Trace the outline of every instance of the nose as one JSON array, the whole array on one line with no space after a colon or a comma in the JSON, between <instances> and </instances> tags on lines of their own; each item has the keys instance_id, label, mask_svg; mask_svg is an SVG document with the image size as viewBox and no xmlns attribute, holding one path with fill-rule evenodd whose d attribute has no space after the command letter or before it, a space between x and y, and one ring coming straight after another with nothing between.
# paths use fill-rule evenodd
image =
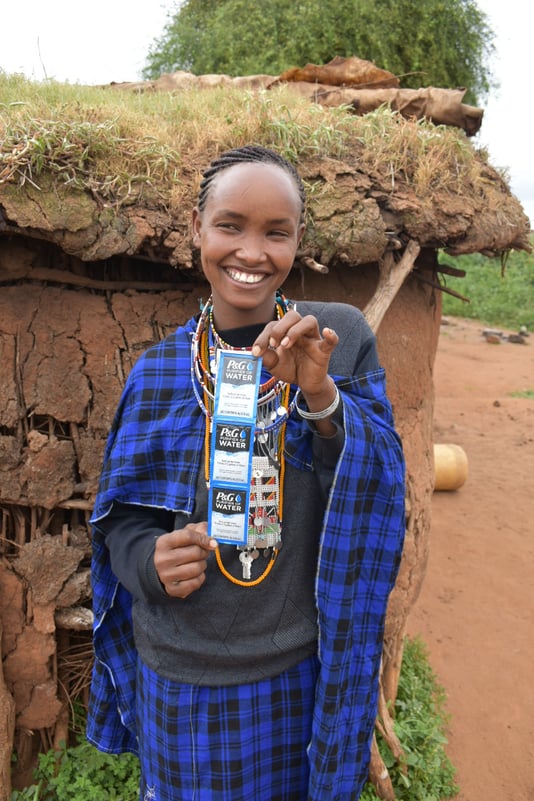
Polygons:
<instances>
[{"instance_id":1,"label":"nose","mask_svg":"<svg viewBox=\"0 0 534 801\"><path fill-rule=\"evenodd\" d=\"M256 264L263 261L266 257L263 235L249 233L244 235L240 240L239 245L236 252L236 256L244 263L249 264Z\"/></svg>"}]
</instances>

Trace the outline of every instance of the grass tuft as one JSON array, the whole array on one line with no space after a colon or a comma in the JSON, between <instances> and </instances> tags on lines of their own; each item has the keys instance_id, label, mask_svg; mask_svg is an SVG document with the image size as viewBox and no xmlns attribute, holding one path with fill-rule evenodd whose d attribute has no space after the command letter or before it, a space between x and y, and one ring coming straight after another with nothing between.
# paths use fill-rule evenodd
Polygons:
<instances>
[{"instance_id":1,"label":"grass tuft","mask_svg":"<svg viewBox=\"0 0 534 801\"><path fill-rule=\"evenodd\" d=\"M110 87L88 87L53 82L34 83L19 75L7 76L0 70L0 181L31 182L39 185L39 176L46 170L58 181L99 194L105 199L118 202L137 199L140 192L158 192L165 196L187 173L188 179L220 151L254 141L275 148L291 161L316 157L346 159L357 168L391 176L392 191L400 180L410 183L419 196L431 201L433 191L476 191L484 161L475 151L465 134L455 128L408 120L384 106L363 116L355 116L349 107L329 108L312 103L285 86L255 92L236 88L189 89L178 92L142 92Z\"/></svg>"}]
</instances>

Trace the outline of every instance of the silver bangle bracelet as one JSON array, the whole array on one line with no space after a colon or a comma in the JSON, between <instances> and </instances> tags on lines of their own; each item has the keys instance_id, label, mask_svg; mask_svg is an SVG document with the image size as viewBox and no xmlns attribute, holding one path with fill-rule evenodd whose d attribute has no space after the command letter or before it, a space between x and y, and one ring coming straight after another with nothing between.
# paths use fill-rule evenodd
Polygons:
<instances>
[{"instance_id":1,"label":"silver bangle bracelet","mask_svg":"<svg viewBox=\"0 0 534 801\"><path fill-rule=\"evenodd\" d=\"M340 394L337 386L335 386L336 395L333 401L328 407L321 411L315 412L305 411L300 408L298 404L298 400L301 393L300 387L297 391L295 398L296 409L300 417L307 420L319 420L324 419L332 415L338 407L340 402Z\"/></svg>"}]
</instances>

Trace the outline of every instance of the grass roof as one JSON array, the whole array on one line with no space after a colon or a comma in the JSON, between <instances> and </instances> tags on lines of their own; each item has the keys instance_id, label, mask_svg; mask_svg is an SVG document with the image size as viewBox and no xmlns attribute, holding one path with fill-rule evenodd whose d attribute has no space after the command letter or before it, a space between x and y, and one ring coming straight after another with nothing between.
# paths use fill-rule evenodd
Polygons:
<instances>
[{"instance_id":1,"label":"grass roof","mask_svg":"<svg viewBox=\"0 0 534 801\"><path fill-rule=\"evenodd\" d=\"M47 171L59 182L88 190L112 201L132 200L145 193L171 198L185 177L199 173L217 152L254 141L272 147L294 162L314 158L349 159L363 171L389 176L393 192L398 181L407 182L419 196L438 191L476 190L477 177L487 154L476 153L468 137L460 130L427 122L407 120L385 107L361 117L354 115L348 107L328 108L311 103L282 85L273 91L248 91L226 87L174 93L139 92L47 82L38 83L0 73L0 181L33 182L39 186L39 176Z\"/></svg>"}]
</instances>

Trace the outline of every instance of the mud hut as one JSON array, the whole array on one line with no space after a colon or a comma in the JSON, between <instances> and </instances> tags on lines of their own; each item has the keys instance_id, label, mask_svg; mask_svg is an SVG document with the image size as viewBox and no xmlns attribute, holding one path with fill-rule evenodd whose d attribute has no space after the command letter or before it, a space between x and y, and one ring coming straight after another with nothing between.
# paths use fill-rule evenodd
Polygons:
<instances>
[{"instance_id":1,"label":"mud hut","mask_svg":"<svg viewBox=\"0 0 534 801\"><path fill-rule=\"evenodd\" d=\"M316 73L298 73L296 82L289 76L230 79L225 76L165 76L158 82L93 88L30 84L19 78L2 78L5 101L0 124L0 511L2 528L0 574L0 800L9 798L11 752L16 749L19 783L37 751L68 739L71 700L85 700L91 659L90 534L88 527L107 433L125 380L138 355L196 312L207 291L190 238L189 215L197 193L200 171L219 150L254 140L275 147L296 161L308 189L309 222L307 235L284 291L291 298L344 300L363 309L375 331L407 463L407 538L401 569L388 611L377 727L400 758L386 704L396 696L406 619L424 579L431 523L430 499L433 489L432 372L440 325L441 295L450 272L441 255L480 252L496 259L487 269L499 269L501 255L512 249L529 250L530 223L506 182L468 140L481 124L482 112L462 105L463 93L438 90L406 96L392 84L318 83ZM381 797L394 798L379 752L374 748L371 777Z\"/></svg>"}]
</instances>

